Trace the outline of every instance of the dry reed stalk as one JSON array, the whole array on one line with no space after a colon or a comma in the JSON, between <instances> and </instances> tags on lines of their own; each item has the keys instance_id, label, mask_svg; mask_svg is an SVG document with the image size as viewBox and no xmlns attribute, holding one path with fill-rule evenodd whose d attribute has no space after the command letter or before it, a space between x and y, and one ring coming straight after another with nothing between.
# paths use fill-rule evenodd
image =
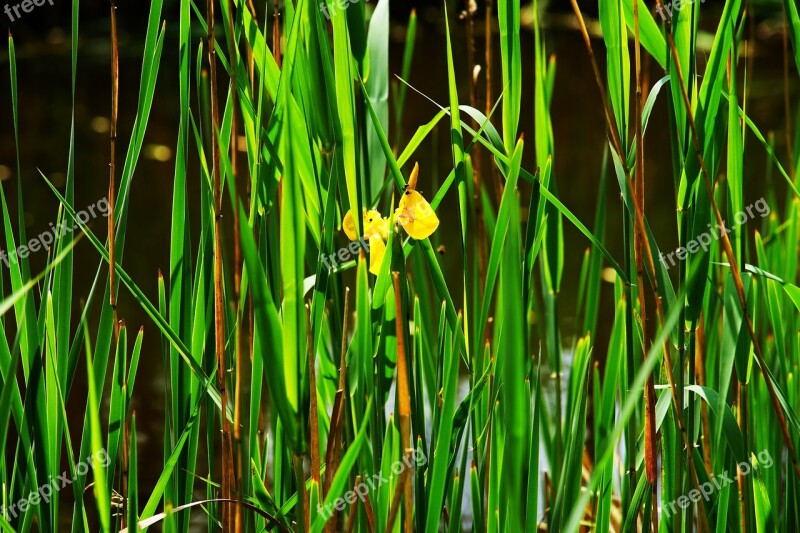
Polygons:
<instances>
[{"instance_id":1,"label":"dry reed stalk","mask_svg":"<svg viewBox=\"0 0 800 533\"><path fill-rule=\"evenodd\" d=\"M246 466L242 464L241 423L241 392L243 337L242 327L239 322L236 327L235 336L234 406L233 429L233 450L235 473L235 484L232 490L238 490L242 483L242 474ZM235 68L237 57L232 14L235 10L232 0L228 0L228 14L226 18L228 51L231 64L229 75L229 83L233 113L231 118L230 151L231 177L236 185L237 197L235 202L238 207L238 193L239 187L237 165L238 148L237 121L237 90ZM239 210L237 207L233 212L234 252L234 290L233 309L238 311L240 301L242 264ZM242 506L238 504L235 508L235 533L240 533L242 529Z\"/></svg>"},{"instance_id":2,"label":"dry reed stalk","mask_svg":"<svg viewBox=\"0 0 800 533\"><path fill-rule=\"evenodd\" d=\"M115 229L116 187L115 181L116 169L116 151L119 93L119 63L118 40L116 13L117 9L116 0L110 1L111 49L111 102L110 149L108 200L109 210L107 219L108 229L109 263L109 303L112 309L114 329L114 339L118 343L119 339L120 323L117 311L116 278L115 266L116 262ZM123 436L121 446L121 461L120 492L122 496L121 527L125 527L127 512L128 458L129 429L127 416L123 416ZM127 390L127 373L123 371L123 389Z\"/></svg>"},{"instance_id":3,"label":"dry reed stalk","mask_svg":"<svg viewBox=\"0 0 800 533\"><path fill-rule=\"evenodd\" d=\"M639 29L639 6L637 0L632 0L634 17L635 80L636 84L635 103L635 130L636 146L635 159L636 163L634 185L634 199L643 217L645 212L644 197L644 141L641 118L643 97L642 82L641 47ZM656 429L656 401L654 379L652 372L646 382L644 399L645 411L645 470L653 498L652 502L657 502L658 487L657 460L659 444ZM640 310L644 343L644 354L649 353L651 345L648 334L646 304L644 289L645 274L642 253L642 241L648 237L641 230L639 225L634 225L634 250ZM658 532L658 507L653 504L652 511L651 531Z\"/></svg>"},{"instance_id":4,"label":"dry reed stalk","mask_svg":"<svg viewBox=\"0 0 800 533\"><path fill-rule=\"evenodd\" d=\"M705 333L704 318L701 314L695 336L695 344L696 348L695 353L695 364L696 380L699 386L705 387L707 383L705 369ZM701 405L701 416L703 427L703 456L707 471L711 472L712 467L711 460L711 444L709 438L710 434L711 436L707 405L704 401Z\"/></svg>"},{"instance_id":5,"label":"dry reed stalk","mask_svg":"<svg viewBox=\"0 0 800 533\"><path fill-rule=\"evenodd\" d=\"M407 326L402 313L402 296L399 272L392 272L395 293L397 354L397 383L398 415L400 423L401 443L402 454L404 457L413 450L410 432L410 419L411 413L407 363L405 348L404 336ZM413 507L411 480L409 476L403 476L403 485L398 485L398 492L402 487L404 495L404 532L409 533L413 531L412 523ZM410 466L405 470L411 470Z\"/></svg>"},{"instance_id":6,"label":"dry reed stalk","mask_svg":"<svg viewBox=\"0 0 800 533\"><path fill-rule=\"evenodd\" d=\"M339 378L332 411L326 453L326 474L320 497L320 501L328 493L333 477L338 469L342 442L343 427L342 422L346 398L344 394L346 371L346 360L349 306L349 297L350 289L346 286L344 297L342 336L340 355L340 361ZM336 531L337 513L335 509L325 526L325 533L332 533Z\"/></svg>"},{"instance_id":7,"label":"dry reed stalk","mask_svg":"<svg viewBox=\"0 0 800 533\"><path fill-rule=\"evenodd\" d=\"M220 487L222 499L231 499L232 488L234 484L234 472L230 424L227 415L228 396L226 383L227 379L227 369L225 351L225 320L222 254L222 202L220 156L218 135L219 125L219 117L216 68L216 52L214 30L214 0L207 0L208 51L211 115L212 161L214 205L214 293L215 347L217 362L217 385L220 392L221 402L222 436L221 464L222 476ZM235 513L227 506L221 506L223 531L235 531Z\"/></svg>"},{"instance_id":8,"label":"dry reed stalk","mask_svg":"<svg viewBox=\"0 0 800 533\"><path fill-rule=\"evenodd\" d=\"M321 477L321 471L319 451L319 430L317 392L315 370L315 355L312 342L313 338L311 326L310 309L306 303L307 336L308 352L309 388L310 395L309 408L309 422L311 469L312 478L319 484Z\"/></svg>"}]
</instances>

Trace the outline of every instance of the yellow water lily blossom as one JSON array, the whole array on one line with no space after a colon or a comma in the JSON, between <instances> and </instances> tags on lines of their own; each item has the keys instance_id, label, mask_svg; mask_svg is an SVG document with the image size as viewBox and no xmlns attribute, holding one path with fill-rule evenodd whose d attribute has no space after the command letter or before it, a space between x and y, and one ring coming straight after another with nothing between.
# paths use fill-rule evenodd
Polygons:
<instances>
[{"instance_id":1,"label":"yellow water lily blossom","mask_svg":"<svg viewBox=\"0 0 800 533\"><path fill-rule=\"evenodd\" d=\"M388 239L389 229L389 224L388 220L383 218L377 210L369 210L363 209L362 222L364 230L363 236L368 242L368 246L367 250L370 254L370 265L369 270L373 275L378 275L386 249L384 240ZM354 241L358 240L355 224L352 215L349 210L344 218L342 226L345 233L350 240Z\"/></svg>"},{"instance_id":2,"label":"yellow water lily blossom","mask_svg":"<svg viewBox=\"0 0 800 533\"><path fill-rule=\"evenodd\" d=\"M410 177L395 214L396 220L412 238L419 240L429 237L437 228L439 224L439 220L434 210L421 194L415 190L419 171L419 167L416 163Z\"/></svg>"}]
</instances>

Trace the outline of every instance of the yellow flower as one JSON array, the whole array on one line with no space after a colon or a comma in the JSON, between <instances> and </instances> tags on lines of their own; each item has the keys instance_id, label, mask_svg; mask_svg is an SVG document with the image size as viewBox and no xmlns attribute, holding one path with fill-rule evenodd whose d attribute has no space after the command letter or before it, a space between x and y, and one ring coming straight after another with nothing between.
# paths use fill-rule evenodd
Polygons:
<instances>
[{"instance_id":1,"label":"yellow flower","mask_svg":"<svg viewBox=\"0 0 800 533\"><path fill-rule=\"evenodd\" d=\"M400 200L399 205L395 213L395 218L411 237L418 240L424 239L430 236L437 228L439 224L439 220L433 209L420 193L415 190L419 171L419 165L415 164L406 189Z\"/></svg>"},{"instance_id":2,"label":"yellow flower","mask_svg":"<svg viewBox=\"0 0 800 533\"><path fill-rule=\"evenodd\" d=\"M383 240L377 235L373 235L369 237L369 243L370 261L369 272L377 276L380 272L381 266L386 250L386 246Z\"/></svg>"},{"instance_id":3,"label":"yellow flower","mask_svg":"<svg viewBox=\"0 0 800 533\"><path fill-rule=\"evenodd\" d=\"M370 253L370 264L369 271L375 275L378 275L386 249L384 239L388 239L389 229L389 224L388 220L384 219L377 210L368 210L364 209L362 217L362 225L364 229L363 238L368 240L368 247L367 249ZM351 213L349 210L344 218L342 226L345 233L351 241L356 241L358 238L354 221Z\"/></svg>"}]
</instances>

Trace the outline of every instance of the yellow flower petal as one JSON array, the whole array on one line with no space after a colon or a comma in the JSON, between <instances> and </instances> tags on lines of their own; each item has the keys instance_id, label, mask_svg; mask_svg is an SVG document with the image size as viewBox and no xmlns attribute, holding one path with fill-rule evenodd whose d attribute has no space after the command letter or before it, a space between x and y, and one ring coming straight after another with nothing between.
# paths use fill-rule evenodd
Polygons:
<instances>
[{"instance_id":1,"label":"yellow flower petal","mask_svg":"<svg viewBox=\"0 0 800 533\"><path fill-rule=\"evenodd\" d=\"M369 272L377 276L380 271L382 262L386 251L386 247L381 237L377 235L373 235L369 239L370 264L369 268Z\"/></svg>"},{"instance_id":2,"label":"yellow flower petal","mask_svg":"<svg viewBox=\"0 0 800 533\"><path fill-rule=\"evenodd\" d=\"M403 227L410 236L415 239L420 240L427 238L435 231L439 224L439 220L430 204L417 192L413 190L407 190L403 195L395 214L396 219Z\"/></svg>"},{"instance_id":3,"label":"yellow flower petal","mask_svg":"<svg viewBox=\"0 0 800 533\"><path fill-rule=\"evenodd\" d=\"M416 188L419 172L419 166L416 162L415 165L410 175L407 186L407 189L413 190L417 189Z\"/></svg>"},{"instance_id":4,"label":"yellow flower petal","mask_svg":"<svg viewBox=\"0 0 800 533\"><path fill-rule=\"evenodd\" d=\"M343 230L347 236L351 241L357 240L357 236L355 224L350 210L348 210L343 220L342 227Z\"/></svg>"},{"instance_id":5,"label":"yellow flower petal","mask_svg":"<svg viewBox=\"0 0 800 533\"><path fill-rule=\"evenodd\" d=\"M369 238L374 234L379 235L383 238L388 238L388 234L386 222L385 220L377 210L372 210L365 212L363 222L365 230L365 237Z\"/></svg>"},{"instance_id":6,"label":"yellow flower petal","mask_svg":"<svg viewBox=\"0 0 800 533\"><path fill-rule=\"evenodd\" d=\"M369 238L373 235L379 235L384 239L388 239L389 228L389 224L388 220L383 218L381 214L376 210L372 210L368 211L365 209L362 216L362 224L363 234L365 238ZM342 228L348 238L352 241L357 240L358 236L354 221L350 211L348 211L343 219Z\"/></svg>"}]
</instances>

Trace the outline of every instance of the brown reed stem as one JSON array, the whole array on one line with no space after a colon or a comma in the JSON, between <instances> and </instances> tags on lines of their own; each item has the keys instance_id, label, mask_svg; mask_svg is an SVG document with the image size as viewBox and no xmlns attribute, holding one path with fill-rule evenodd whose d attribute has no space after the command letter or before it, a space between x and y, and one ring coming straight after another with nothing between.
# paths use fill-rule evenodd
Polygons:
<instances>
[{"instance_id":1,"label":"brown reed stem","mask_svg":"<svg viewBox=\"0 0 800 533\"><path fill-rule=\"evenodd\" d=\"M111 113L109 178L108 197L109 211L107 219L108 229L109 263L109 304L112 308L114 329L114 338L117 344L119 340L120 324L117 311L116 276L115 268L116 260L115 233L116 187L115 183L116 167L116 151L119 89L119 64L118 39L116 13L117 8L115 0L110 1L111 49ZM123 415L123 434L121 446L121 461L120 492L122 496L121 527L125 527L127 515L128 441L129 429L127 417ZM123 388L127 390L126 375L123 375Z\"/></svg>"},{"instance_id":2,"label":"brown reed stem","mask_svg":"<svg viewBox=\"0 0 800 533\"><path fill-rule=\"evenodd\" d=\"M237 194L236 202L238 206L238 193L239 187L237 165L238 148L237 121L237 104L238 98L235 69L235 65L238 61L237 44L234 40L234 29L232 15L236 10L232 0L227 0L228 6L226 21L226 39L228 47L230 64L229 83L233 113L231 118L230 149L231 177L236 185ZM241 437L241 392L243 337L241 322L237 322L235 334L234 407L233 432L233 449L235 469L235 484L232 490L238 490L242 482L242 474L244 470ZM241 294L241 274L242 270L241 241L239 221L239 209L233 209L234 255L234 291L233 308L238 311ZM235 509L235 532L242 532L242 508L239 504Z\"/></svg>"},{"instance_id":3,"label":"brown reed stem","mask_svg":"<svg viewBox=\"0 0 800 533\"><path fill-rule=\"evenodd\" d=\"M117 314L116 279L115 264L116 260L115 241L115 214L116 192L115 180L116 168L116 151L118 104L119 72L118 40L116 18L116 2L112 0L110 10L112 51L111 55L112 71L111 90L112 94L110 138L109 190L108 194L109 214L107 218L108 224L109 256L109 303L113 311L115 339L119 337L119 327Z\"/></svg>"},{"instance_id":4,"label":"brown reed stem","mask_svg":"<svg viewBox=\"0 0 800 533\"><path fill-rule=\"evenodd\" d=\"M306 312L307 330L308 359L309 381L309 392L310 396L309 407L309 435L311 466L311 475L319 487L321 477L319 425L318 413L317 390L315 372L315 352L313 344L313 334L309 307L306 303L305 308Z\"/></svg>"},{"instance_id":5,"label":"brown reed stem","mask_svg":"<svg viewBox=\"0 0 800 533\"><path fill-rule=\"evenodd\" d=\"M410 468L406 468L401 473L399 477L397 486L394 493L386 526L385 533L391 533L393 530L397 515L399 511L400 500L404 493L403 489L406 485L410 486ZM405 531L410 531L406 529Z\"/></svg>"},{"instance_id":6,"label":"brown reed stem","mask_svg":"<svg viewBox=\"0 0 800 533\"><path fill-rule=\"evenodd\" d=\"M701 313L695 335L695 363L696 381L701 387L705 387L707 383L705 367L705 332L704 317ZM703 456L707 471L711 471L712 467L711 458L711 445L710 438L711 434L707 403L701 402L701 414L703 429L702 441L703 443Z\"/></svg>"},{"instance_id":7,"label":"brown reed stem","mask_svg":"<svg viewBox=\"0 0 800 533\"><path fill-rule=\"evenodd\" d=\"M218 368L217 373L217 384L221 398L222 442L221 465L222 472L221 485L221 498L231 499L234 475L230 425L227 415L228 396L227 391L227 369L225 353L225 320L222 254L222 204L220 154L218 137L219 119L216 67L216 51L214 31L214 0L207 1L208 52L211 114L212 118L212 167L214 179L214 294L215 326L215 348ZM224 531L235 531L235 512L228 506L222 506L222 526Z\"/></svg>"},{"instance_id":8,"label":"brown reed stem","mask_svg":"<svg viewBox=\"0 0 800 533\"><path fill-rule=\"evenodd\" d=\"M401 444L402 453L404 457L413 450L410 433L410 419L411 413L407 363L404 337L407 326L402 309L402 299L401 282L398 272L392 272L395 295L397 354L397 381L398 417L400 422ZM413 508L411 478L406 475L403 479L403 485L398 485L398 492L402 487L404 495L404 533L411 533L413 529L412 522Z\"/></svg>"},{"instance_id":9,"label":"brown reed stem","mask_svg":"<svg viewBox=\"0 0 800 533\"><path fill-rule=\"evenodd\" d=\"M492 85L493 75L493 49L492 44L493 28L492 24L494 8L494 0L486 0L485 7L485 20L484 24L485 36L485 68L486 74L485 117L491 117L493 97ZM492 162L492 158L486 157L484 160L488 166L487 174L491 175L494 187L495 199L499 205L502 194L503 187L498 168Z\"/></svg>"},{"instance_id":10,"label":"brown reed stem","mask_svg":"<svg viewBox=\"0 0 800 533\"><path fill-rule=\"evenodd\" d=\"M635 158L634 199L643 217L645 212L644 195L644 140L642 128L642 104L643 100L641 54L641 48L639 28L639 6L637 0L631 0L633 5L634 21L635 86L635 135L636 143ZM645 405L645 469L647 478L653 497L653 503L651 517L651 531L658 533L658 508L656 504L658 491L657 459L659 446L656 428L657 423L656 414L655 379L652 372L648 377L645 387L644 401ZM634 251L639 301L645 354L649 353L651 345L648 333L646 303L644 290L645 274L642 255L642 241L647 238L638 225L634 225Z\"/></svg>"},{"instance_id":11,"label":"brown reed stem","mask_svg":"<svg viewBox=\"0 0 800 533\"><path fill-rule=\"evenodd\" d=\"M346 361L350 288L345 287L341 346L340 353L340 366L337 390L335 394L330 423L329 434L326 450L326 472L323 488L320 495L320 501L328 493L333 477L338 469L341 447L343 428L342 421L346 398L344 392L346 381ZM325 526L325 533L333 533L337 530L336 526L339 513L335 509Z\"/></svg>"}]
</instances>

